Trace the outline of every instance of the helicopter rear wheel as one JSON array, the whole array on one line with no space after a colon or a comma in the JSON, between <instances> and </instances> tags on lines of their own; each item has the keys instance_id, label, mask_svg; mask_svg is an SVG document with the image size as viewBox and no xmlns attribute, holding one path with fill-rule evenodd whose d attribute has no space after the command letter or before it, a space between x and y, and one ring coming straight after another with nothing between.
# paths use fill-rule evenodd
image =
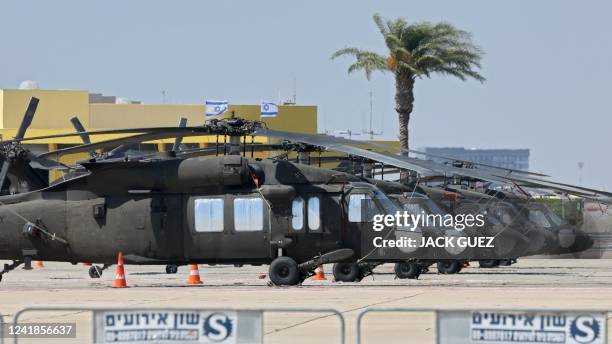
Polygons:
<instances>
[{"instance_id":1,"label":"helicopter rear wheel","mask_svg":"<svg viewBox=\"0 0 612 344\"><path fill-rule=\"evenodd\" d=\"M90 279L91 278L100 278L102 275L103 268L102 268L98 266L92 265L89 269L88 271Z\"/></svg>"},{"instance_id":2,"label":"helicopter rear wheel","mask_svg":"<svg viewBox=\"0 0 612 344\"><path fill-rule=\"evenodd\" d=\"M333 274L336 281L345 282L356 282L360 280L360 267L355 263L342 262L344 263L335 263L333 267Z\"/></svg>"},{"instance_id":3,"label":"helicopter rear wheel","mask_svg":"<svg viewBox=\"0 0 612 344\"><path fill-rule=\"evenodd\" d=\"M300 280L303 280L297 264L295 260L290 257L285 256L281 256L273 260L271 264L269 269L269 273L270 279L274 285L281 286L296 285L300 283Z\"/></svg>"},{"instance_id":4,"label":"helicopter rear wheel","mask_svg":"<svg viewBox=\"0 0 612 344\"><path fill-rule=\"evenodd\" d=\"M170 264L166 265L166 273L169 274L176 274L178 271L178 266L173 264Z\"/></svg>"},{"instance_id":5,"label":"helicopter rear wheel","mask_svg":"<svg viewBox=\"0 0 612 344\"><path fill-rule=\"evenodd\" d=\"M489 259L485 260L480 260L479 263L479 267L482 268L494 268L499 266L500 265L500 261L495 259Z\"/></svg>"},{"instance_id":6,"label":"helicopter rear wheel","mask_svg":"<svg viewBox=\"0 0 612 344\"><path fill-rule=\"evenodd\" d=\"M462 268L462 265L460 261L454 260L445 260L437 262L437 266L438 272L442 274L455 274L460 272Z\"/></svg>"},{"instance_id":7,"label":"helicopter rear wheel","mask_svg":"<svg viewBox=\"0 0 612 344\"><path fill-rule=\"evenodd\" d=\"M418 263L414 262L400 262L395 264L394 270L397 278L402 279L417 279L420 275L422 271L421 267Z\"/></svg>"}]
</instances>

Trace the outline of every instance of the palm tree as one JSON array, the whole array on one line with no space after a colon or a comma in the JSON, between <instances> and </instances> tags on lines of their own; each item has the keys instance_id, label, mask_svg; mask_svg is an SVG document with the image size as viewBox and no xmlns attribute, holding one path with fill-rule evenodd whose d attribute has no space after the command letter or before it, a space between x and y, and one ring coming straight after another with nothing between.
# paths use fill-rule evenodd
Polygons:
<instances>
[{"instance_id":1,"label":"palm tree","mask_svg":"<svg viewBox=\"0 0 612 344\"><path fill-rule=\"evenodd\" d=\"M413 107L414 97L413 89L416 79L430 76L437 73L456 77L464 81L471 77L483 83L486 79L475 70L481 67L480 62L483 52L472 41L470 33L459 29L448 23L444 22L436 24L425 22L410 24L404 19L384 20L376 13L373 18L385 41L388 50L386 56L377 53L356 48L346 48L338 50L332 55L332 59L346 55L354 56L355 61L348 69L349 74L355 71L363 70L368 81L374 71L390 72L394 74L396 87L395 100L396 104L395 108L399 118L399 131L400 145L404 149L403 154L407 154L409 147L408 141L409 137L408 126Z\"/></svg>"}]
</instances>

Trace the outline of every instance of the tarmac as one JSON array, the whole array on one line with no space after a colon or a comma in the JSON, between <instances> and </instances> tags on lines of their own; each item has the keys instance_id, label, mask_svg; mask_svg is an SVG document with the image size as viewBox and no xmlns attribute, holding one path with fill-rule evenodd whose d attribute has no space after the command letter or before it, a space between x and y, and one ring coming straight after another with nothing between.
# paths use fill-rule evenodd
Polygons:
<instances>
[{"instance_id":1,"label":"tarmac","mask_svg":"<svg viewBox=\"0 0 612 344\"><path fill-rule=\"evenodd\" d=\"M273 287L268 285L267 266L253 267L199 266L203 285L188 286L186 282L189 272L188 267L180 267L177 274L166 274L164 266L125 266L128 289L113 289L114 266L105 271L101 279L90 279L86 266L65 263L45 262L45 267L28 271L19 268L3 276L0 286L0 310L5 322L10 322L17 311L28 306L128 307L132 308L155 307L252 309L259 308L332 308L340 311L346 320L347 343L354 343L356 315L368 307L392 308L397 307L442 309L469 308L519 309L523 308L612 309L612 259L523 259L513 266L488 269L477 268L477 263L455 275L438 275L433 269L416 280L395 280L392 265L388 264L377 268L375 274L358 283L338 283L333 281L331 265L325 266L327 281L306 280L302 286L290 287ZM264 343L339 343L339 322L329 313L300 314L296 313L269 313L264 316ZM363 343L434 343L435 329L433 312L421 313L382 313L366 315L363 324ZM77 339L45 340L46 343L91 343L92 324L90 311L32 312L22 314L20 322L75 322L77 326ZM43 342L29 339L18 342L28 343Z\"/></svg>"}]
</instances>

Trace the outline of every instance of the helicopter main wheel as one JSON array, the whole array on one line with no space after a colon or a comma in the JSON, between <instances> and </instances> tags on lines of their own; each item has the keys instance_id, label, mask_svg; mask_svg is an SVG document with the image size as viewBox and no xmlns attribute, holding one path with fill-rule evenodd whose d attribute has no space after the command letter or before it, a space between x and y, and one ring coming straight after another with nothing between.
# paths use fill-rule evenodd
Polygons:
<instances>
[{"instance_id":1,"label":"helicopter main wheel","mask_svg":"<svg viewBox=\"0 0 612 344\"><path fill-rule=\"evenodd\" d=\"M494 268L499 267L500 263L500 261L495 259L488 259L486 260L479 260L479 267L482 268Z\"/></svg>"},{"instance_id":2,"label":"helicopter main wheel","mask_svg":"<svg viewBox=\"0 0 612 344\"><path fill-rule=\"evenodd\" d=\"M173 264L170 264L166 265L166 273L169 274L176 274L178 271L178 266Z\"/></svg>"},{"instance_id":3,"label":"helicopter main wheel","mask_svg":"<svg viewBox=\"0 0 612 344\"><path fill-rule=\"evenodd\" d=\"M418 263L414 262L400 262L395 264L394 270L397 278L402 279L417 279L420 275L422 271L421 267Z\"/></svg>"},{"instance_id":4,"label":"helicopter main wheel","mask_svg":"<svg viewBox=\"0 0 612 344\"><path fill-rule=\"evenodd\" d=\"M102 275L103 268L101 268L98 266L92 265L89 269L88 271L90 279L91 278L100 278Z\"/></svg>"},{"instance_id":5,"label":"helicopter main wheel","mask_svg":"<svg viewBox=\"0 0 612 344\"><path fill-rule=\"evenodd\" d=\"M345 262L341 263L335 263L333 267L333 274L336 281L345 282L356 282L360 280L360 270L359 266L355 263L350 263Z\"/></svg>"},{"instance_id":6,"label":"helicopter main wheel","mask_svg":"<svg viewBox=\"0 0 612 344\"><path fill-rule=\"evenodd\" d=\"M500 266L510 266L514 263L512 259L502 259L504 260L500 260L499 263Z\"/></svg>"},{"instance_id":7,"label":"helicopter main wheel","mask_svg":"<svg viewBox=\"0 0 612 344\"><path fill-rule=\"evenodd\" d=\"M460 261L454 260L445 260L437 262L437 266L438 272L442 274L455 274L460 272L462 268L462 265Z\"/></svg>"},{"instance_id":8,"label":"helicopter main wheel","mask_svg":"<svg viewBox=\"0 0 612 344\"><path fill-rule=\"evenodd\" d=\"M297 285L300 281L302 277L297 264L295 260L290 257L284 256L275 258L270 265L269 272L270 279L274 285L281 286Z\"/></svg>"}]
</instances>

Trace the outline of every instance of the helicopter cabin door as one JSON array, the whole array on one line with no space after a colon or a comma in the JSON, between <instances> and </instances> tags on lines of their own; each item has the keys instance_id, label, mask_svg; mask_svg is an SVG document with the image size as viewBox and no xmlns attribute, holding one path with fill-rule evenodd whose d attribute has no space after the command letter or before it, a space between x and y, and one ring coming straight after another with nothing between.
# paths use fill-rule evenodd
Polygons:
<instances>
[{"instance_id":1,"label":"helicopter cabin door","mask_svg":"<svg viewBox=\"0 0 612 344\"><path fill-rule=\"evenodd\" d=\"M186 258L205 260L212 263L241 264L249 264L268 263L270 258L269 213L269 208L265 200L257 193L247 193L243 194L234 194L199 196L188 197L187 205L188 229L186 233L185 244Z\"/></svg>"},{"instance_id":2,"label":"helicopter cabin door","mask_svg":"<svg viewBox=\"0 0 612 344\"><path fill-rule=\"evenodd\" d=\"M303 261L308 260L313 258L313 252L317 255L327 253L342 247L341 238L341 220L343 216L340 201L340 193L326 192L301 192L291 201L291 214L289 228L286 229L287 233L287 237L291 239L291 244L286 249L286 253L295 259Z\"/></svg>"}]
</instances>

